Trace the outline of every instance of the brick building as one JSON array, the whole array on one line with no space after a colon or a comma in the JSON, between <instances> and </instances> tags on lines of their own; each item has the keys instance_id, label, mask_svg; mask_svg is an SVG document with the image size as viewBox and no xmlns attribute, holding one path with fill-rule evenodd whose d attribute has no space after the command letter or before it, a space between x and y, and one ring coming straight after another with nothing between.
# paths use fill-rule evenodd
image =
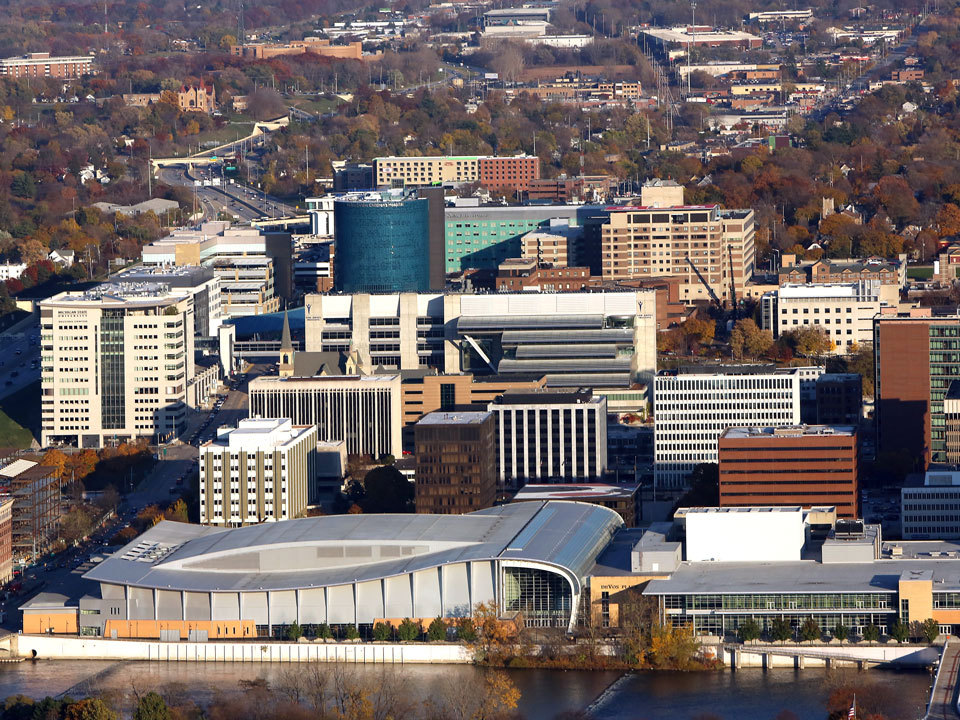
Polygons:
<instances>
[{"instance_id":1,"label":"brick building","mask_svg":"<svg viewBox=\"0 0 960 720\"><path fill-rule=\"evenodd\" d=\"M718 443L720 507L777 506L836 506L839 517L858 517L858 440L856 427L848 426L797 425L782 427L763 427L728 428L721 436Z\"/></svg>"},{"instance_id":2,"label":"brick building","mask_svg":"<svg viewBox=\"0 0 960 720\"><path fill-rule=\"evenodd\" d=\"M511 292L518 291L571 292L582 291L591 287L600 287L602 278L591 276L589 267L541 266L536 261L519 258L506 260L499 266L496 281L496 291Z\"/></svg>"},{"instance_id":3,"label":"brick building","mask_svg":"<svg viewBox=\"0 0 960 720\"><path fill-rule=\"evenodd\" d=\"M918 470L923 470L931 462L942 463L947 461L946 437L943 402L951 380L960 374L960 315L935 316L927 309L918 309L907 314L878 316L874 322L875 380L877 447L886 452L899 454L911 461Z\"/></svg>"},{"instance_id":4,"label":"brick building","mask_svg":"<svg viewBox=\"0 0 960 720\"><path fill-rule=\"evenodd\" d=\"M497 485L497 426L495 414L489 411L442 411L426 414L415 426L416 459L415 492L416 512L431 514L461 514L492 507L496 499Z\"/></svg>"},{"instance_id":5,"label":"brick building","mask_svg":"<svg viewBox=\"0 0 960 720\"><path fill-rule=\"evenodd\" d=\"M93 64L93 56L55 56L51 57L49 53L39 52L0 60L0 76L13 78L28 77L49 77L69 79L74 79L89 75L97 74Z\"/></svg>"},{"instance_id":6,"label":"brick building","mask_svg":"<svg viewBox=\"0 0 960 720\"><path fill-rule=\"evenodd\" d=\"M0 499L0 585L6 584L13 578L13 557L12 512L15 498L3 495Z\"/></svg>"}]
</instances>

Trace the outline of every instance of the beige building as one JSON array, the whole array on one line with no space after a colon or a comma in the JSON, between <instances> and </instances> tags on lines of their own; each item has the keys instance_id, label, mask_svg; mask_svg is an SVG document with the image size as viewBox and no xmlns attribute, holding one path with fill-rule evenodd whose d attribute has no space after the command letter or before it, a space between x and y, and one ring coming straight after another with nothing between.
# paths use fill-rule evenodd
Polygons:
<instances>
[{"instance_id":1,"label":"beige building","mask_svg":"<svg viewBox=\"0 0 960 720\"><path fill-rule=\"evenodd\" d=\"M551 221L549 227L528 232L521 237L521 258L535 260L538 264L562 267L576 265L577 255L576 244L582 233L582 228L578 227L571 228L568 222L559 222Z\"/></svg>"},{"instance_id":2,"label":"beige building","mask_svg":"<svg viewBox=\"0 0 960 720\"><path fill-rule=\"evenodd\" d=\"M650 380L656 369L656 290L633 290L625 291L543 293L509 292L490 294L428 293L307 295L305 299L305 349L310 352L352 352L360 373L371 373L380 368L391 370L434 370L449 374L500 375L507 379L519 376L545 378L548 386L625 387Z\"/></svg>"},{"instance_id":3,"label":"beige building","mask_svg":"<svg viewBox=\"0 0 960 720\"><path fill-rule=\"evenodd\" d=\"M641 206L616 208L601 228L602 276L606 280L644 279L658 277L680 277L679 293L681 302L710 301L714 296L725 302L742 297L746 283L753 275L755 259L754 234L754 214L752 210L722 210L717 205L691 206L683 205L683 187L672 181L656 180L642 187Z\"/></svg>"},{"instance_id":4,"label":"beige building","mask_svg":"<svg viewBox=\"0 0 960 720\"><path fill-rule=\"evenodd\" d=\"M243 419L235 429L221 428L216 438L200 446L200 523L205 524L234 527L300 517L307 506L310 487L316 480L317 430L314 425L296 426L288 419Z\"/></svg>"},{"instance_id":5,"label":"beige building","mask_svg":"<svg viewBox=\"0 0 960 720\"><path fill-rule=\"evenodd\" d=\"M232 226L228 221L205 222L198 228L175 230L169 235L145 246L142 250L142 259L145 266L203 266L211 269L219 282L223 316L228 317L239 317L276 312L280 306L280 297L289 297L292 282L291 237L283 233L264 234L257 228Z\"/></svg>"},{"instance_id":6,"label":"beige building","mask_svg":"<svg viewBox=\"0 0 960 720\"><path fill-rule=\"evenodd\" d=\"M93 64L94 56L52 56L47 52L28 53L22 56L0 59L0 76L13 78L30 77L80 78L87 75L98 74Z\"/></svg>"},{"instance_id":7,"label":"beige building","mask_svg":"<svg viewBox=\"0 0 960 720\"><path fill-rule=\"evenodd\" d=\"M359 60L363 59L362 48L362 43L358 41L340 45L333 45L330 40L313 37L307 37L300 41L292 41L284 44L274 43L254 43L230 45L230 53L235 56L251 59L267 59L278 57L304 54L308 53L330 58Z\"/></svg>"},{"instance_id":8,"label":"beige building","mask_svg":"<svg viewBox=\"0 0 960 720\"><path fill-rule=\"evenodd\" d=\"M107 444L143 437L160 443L172 439L182 427L185 417L189 382L194 376L194 301L188 291L172 290L167 285L148 283L107 283L83 292L63 292L40 303L42 380L42 446L63 442L85 448L100 448Z\"/></svg>"},{"instance_id":9,"label":"beige building","mask_svg":"<svg viewBox=\"0 0 960 720\"><path fill-rule=\"evenodd\" d=\"M854 345L873 344L873 320L885 305L880 296L880 283L876 281L861 281L853 283L794 284L785 285L761 297L762 328L771 330L776 339L784 333L806 326L820 326L833 343L832 352L836 354L849 353Z\"/></svg>"}]
</instances>

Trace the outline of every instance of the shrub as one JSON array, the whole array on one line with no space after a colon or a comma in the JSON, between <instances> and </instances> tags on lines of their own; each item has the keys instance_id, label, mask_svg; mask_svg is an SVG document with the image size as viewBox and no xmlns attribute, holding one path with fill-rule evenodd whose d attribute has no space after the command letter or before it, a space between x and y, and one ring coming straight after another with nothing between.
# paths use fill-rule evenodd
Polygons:
<instances>
[{"instance_id":1,"label":"shrub","mask_svg":"<svg viewBox=\"0 0 960 720\"><path fill-rule=\"evenodd\" d=\"M418 639L421 631L419 625L408 618L404 618L404 619L398 628L398 636L401 641L406 642L410 642Z\"/></svg>"},{"instance_id":2,"label":"shrub","mask_svg":"<svg viewBox=\"0 0 960 720\"><path fill-rule=\"evenodd\" d=\"M346 639L351 640L357 640L360 636L358 631L356 627L352 625L348 625L346 632Z\"/></svg>"},{"instance_id":3,"label":"shrub","mask_svg":"<svg viewBox=\"0 0 960 720\"><path fill-rule=\"evenodd\" d=\"M863 633L863 639L868 642L875 642L879 639L880 635L880 631L878 627L874 624L870 624L864 628Z\"/></svg>"},{"instance_id":4,"label":"shrub","mask_svg":"<svg viewBox=\"0 0 960 720\"><path fill-rule=\"evenodd\" d=\"M389 641L391 634L391 628L385 622L379 622L374 625L372 634L375 641Z\"/></svg>"},{"instance_id":5,"label":"shrub","mask_svg":"<svg viewBox=\"0 0 960 720\"><path fill-rule=\"evenodd\" d=\"M287 627L284 635L286 640L291 641L297 641L303 636L302 627L295 621Z\"/></svg>"},{"instance_id":6,"label":"shrub","mask_svg":"<svg viewBox=\"0 0 960 720\"><path fill-rule=\"evenodd\" d=\"M459 620L457 626L457 636L459 640L469 643L477 641L477 633L472 619L468 617L464 617Z\"/></svg>"},{"instance_id":7,"label":"shrub","mask_svg":"<svg viewBox=\"0 0 960 720\"><path fill-rule=\"evenodd\" d=\"M441 617L437 616L428 627L427 636L430 641L442 641L447 639L447 628L446 624Z\"/></svg>"},{"instance_id":8,"label":"shrub","mask_svg":"<svg viewBox=\"0 0 960 720\"><path fill-rule=\"evenodd\" d=\"M323 623L318 626L317 631L317 637L324 639L330 639L332 636L331 628L327 623Z\"/></svg>"}]
</instances>

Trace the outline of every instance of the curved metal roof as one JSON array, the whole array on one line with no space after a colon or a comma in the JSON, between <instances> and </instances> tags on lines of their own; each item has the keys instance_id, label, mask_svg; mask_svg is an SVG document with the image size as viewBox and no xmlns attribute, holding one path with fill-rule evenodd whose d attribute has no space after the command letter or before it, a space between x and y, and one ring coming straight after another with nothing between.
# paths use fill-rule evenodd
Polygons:
<instances>
[{"instance_id":1,"label":"curved metal roof","mask_svg":"<svg viewBox=\"0 0 960 720\"><path fill-rule=\"evenodd\" d=\"M394 576L459 562L495 560L533 562L554 566L579 583L622 522L618 514L601 506L577 502L548 501L516 503L463 515L344 515L301 519L229 529L200 526L164 521L150 529L85 574L86 579L109 584L202 592L223 592L284 590L349 584Z\"/></svg>"}]
</instances>

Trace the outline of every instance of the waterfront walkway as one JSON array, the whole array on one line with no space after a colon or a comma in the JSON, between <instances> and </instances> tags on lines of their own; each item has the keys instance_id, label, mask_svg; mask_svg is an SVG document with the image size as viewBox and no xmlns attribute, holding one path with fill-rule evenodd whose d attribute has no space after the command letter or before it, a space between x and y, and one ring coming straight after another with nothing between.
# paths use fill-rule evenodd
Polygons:
<instances>
[{"instance_id":1,"label":"waterfront walkway","mask_svg":"<svg viewBox=\"0 0 960 720\"><path fill-rule=\"evenodd\" d=\"M957 691L958 671L960 671L960 640L951 638L944 648L940 661L925 720L956 720L960 715L957 710Z\"/></svg>"}]
</instances>

